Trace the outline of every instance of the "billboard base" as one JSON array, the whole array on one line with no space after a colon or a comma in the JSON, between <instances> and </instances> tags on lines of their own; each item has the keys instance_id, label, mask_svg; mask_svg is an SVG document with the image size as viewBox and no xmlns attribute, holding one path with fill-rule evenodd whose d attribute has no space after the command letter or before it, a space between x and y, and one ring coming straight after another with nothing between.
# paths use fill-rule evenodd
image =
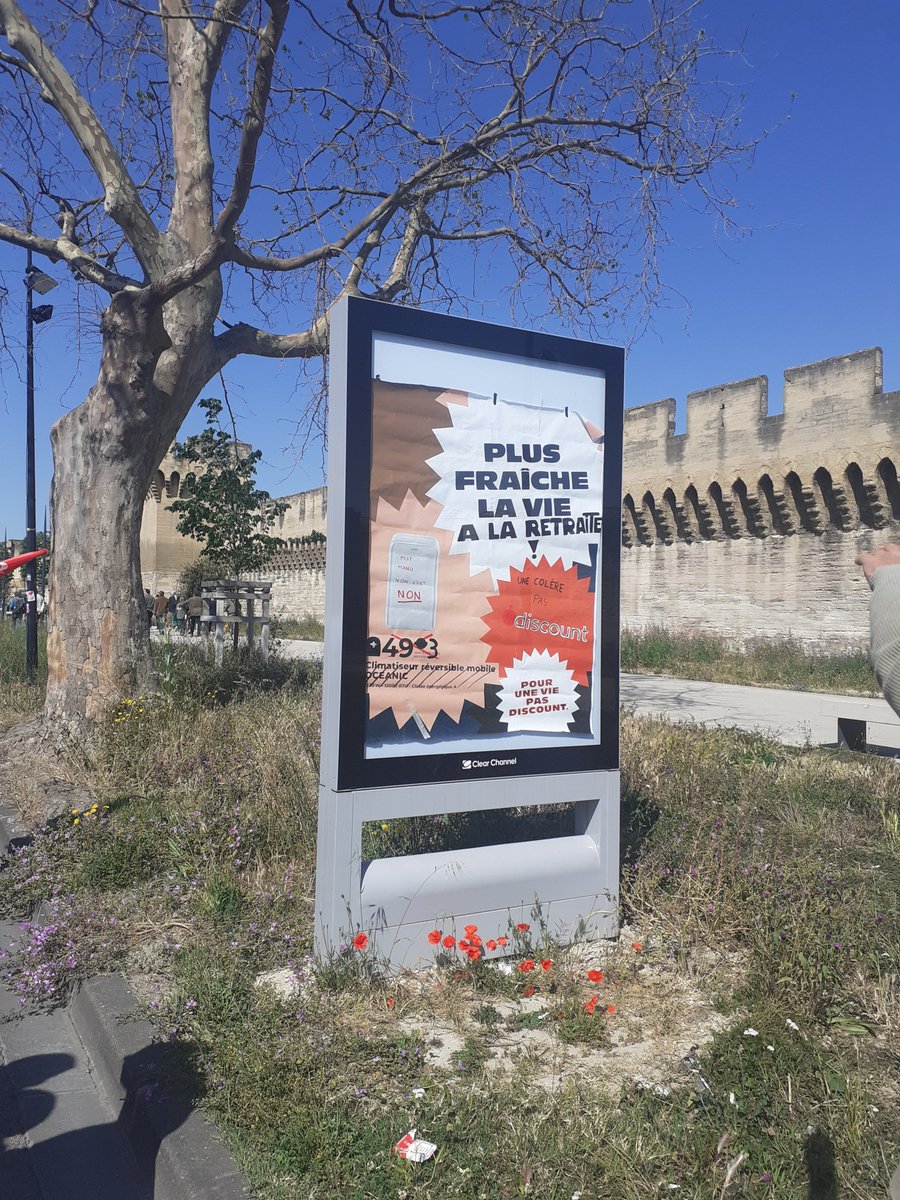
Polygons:
<instances>
[{"instance_id":1,"label":"billboard base","mask_svg":"<svg viewBox=\"0 0 900 1200\"><path fill-rule=\"evenodd\" d=\"M427 940L434 928L458 940L467 924L477 925L483 940L504 935L518 922L530 923L534 936L539 928L560 944L615 936L618 929L619 830L619 772L605 772L568 778L572 793L555 800L573 800L573 833L568 836L364 861L361 852L363 824L425 814L418 789L390 789L388 793L342 793L339 798L344 819L327 830L321 827L316 892L316 955L328 959L362 930L369 935L369 952L391 969L425 969L433 964L437 948ZM480 796L477 785L443 785L457 794L444 794L444 810L428 792L428 812L462 812L499 807L493 789ZM518 780L511 806L526 807L549 802L545 787L537 780ZM584 785L593 789L593 798L580 799Z\"/></svg>"}]
</instances>

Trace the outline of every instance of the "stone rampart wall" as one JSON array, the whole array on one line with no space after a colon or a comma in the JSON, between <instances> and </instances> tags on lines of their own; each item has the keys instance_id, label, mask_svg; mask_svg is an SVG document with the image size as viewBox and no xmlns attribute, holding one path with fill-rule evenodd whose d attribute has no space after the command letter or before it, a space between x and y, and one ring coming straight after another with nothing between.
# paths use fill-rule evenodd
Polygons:
<instances>
[{"instance_id":1,"label":"stone rampart wall","mask_svg":"<svg viewBox=\"0 0 900 1200\"><path fill-rule=\"evenodd\" d=\"M309 614L324 621L325 611L325 567L324 548L318 556L299 556L292 562L289 555L279 556L264 571L265 577L273 581L272 598L273 617L301 619Z\"/></svg>"},{"instance_id":2,"label":"stone rampart wall","mask_svg":"<svg viewBox=\"0 0 900 1200\"><path fill-rule=\"evenodd\" d=\"M882 392L882 351L873 349L785 371L783 414L768 415L768 379L761 377L689 394L685 434L675 434L675 401L670 399L625 412L622 595L623 623L632 627L662 626L715 632L734 638L790 635L836 647L858 645L866 640L868 591L852 561L858 552L900 535L900 392Z\"/></svg>"},{"instance_id":3,"label":"stone rampart wall","mask_svg":"<svg viewBox=\"0 0 900 1200\"><path fill-rule=\"evenodd\" d=\"M143 582L154 594L160 589L169 594L175 589L180 572L200 556L200 548L197 542L180 534L177 529L178 516L167 505L184 494L183 480L190 470L197 470L196 466L167 455L157 471L145 501L142 517L140 548ZM320 488L283 497L290 507L278 519L271 533L291 543L308 536L314 532L325 533L327 508L326 488ZM277 556L274 561L286 578L292 568L301 572L309 567L314 571L323 570L319 557L309 561L301 557L292 557L295 548L291 544L285 552L289 557ZM316 607L282 615L303 616L308 611L322 617L323 598ZM284 590L301 597L306 595L306 584L291 585ZM269 577L267 568L260 572L260 577ZM251 447L239 442L241 448L250 451Z\"/></svg>"},{"instance_id":4,"label":"stone rampart wall","mask_svg":"<svg viewBox=\"0 0 900 1200\"><path fill-rule=\"evenodd\" d=\"M286 540L308 536L314 532L325 533L327 520L327 491L325 486L280 498L290 506L279 519L271 533Z\"/></svg>"}]
</instances>

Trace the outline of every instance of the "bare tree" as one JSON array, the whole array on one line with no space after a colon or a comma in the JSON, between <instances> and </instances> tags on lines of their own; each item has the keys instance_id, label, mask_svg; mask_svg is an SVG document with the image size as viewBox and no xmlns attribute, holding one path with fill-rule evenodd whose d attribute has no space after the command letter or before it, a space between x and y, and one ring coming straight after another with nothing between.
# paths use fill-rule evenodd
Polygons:
<instances>
[{"instance_id":1,"label":"bare tree","mask_svg":"<svg viewBox=\"0 0 900 1200\"><path fill-rule=\"evenodd\" d=\"M47 713L93 717L141 684L149 667L138 549L142 505L155 471L200 391L239 354L317 361L327 352L327 313L347 293L447 307L464 300L459 271L475 252L487 257L491 294L506 289L520 312L540 294L547 309L577 315L585 328L622 295L654 292L663 209L684 188L721 215L727 199L714 190L717 165L738 153L736 107L714 76L715 51L697 25L698 0L329 0L32 0L0 0L0 86L6 167L27 191L34 217L30 231L17 215L14 192L0 193L0 238L67 267L96 293L101 349L97 381L81 404L53 426L55 552L52 566Z\"/></svg>"}]
</instances>

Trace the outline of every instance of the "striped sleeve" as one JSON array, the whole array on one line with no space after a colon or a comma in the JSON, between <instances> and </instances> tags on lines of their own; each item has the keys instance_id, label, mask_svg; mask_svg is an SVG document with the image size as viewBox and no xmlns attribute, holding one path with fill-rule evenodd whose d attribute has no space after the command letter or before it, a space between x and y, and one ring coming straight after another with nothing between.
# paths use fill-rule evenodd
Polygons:
<instances>
[{"instance_id":1,"label":"striped sleeve","mask_svg":"<svg viewBox=\"0 0 900 1200\"><path fill-rule=\"evenodd\" d=\"M886 699L896 713L900 714L900 565L879 567L872 579L873 588L870 605L870 643L872 660L876 676Z\"/></svg>"}]
</instances>

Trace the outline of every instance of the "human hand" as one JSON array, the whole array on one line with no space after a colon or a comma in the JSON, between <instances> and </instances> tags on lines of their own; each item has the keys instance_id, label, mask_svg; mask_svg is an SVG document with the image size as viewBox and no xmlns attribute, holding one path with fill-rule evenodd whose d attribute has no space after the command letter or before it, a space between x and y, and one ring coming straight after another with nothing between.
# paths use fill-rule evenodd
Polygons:
<instances>
[{"instance_id":1,"label":"human hand","mask_svg":"<svg viewBox=\"0 0 900 1200\"><path fill-rule=\"evenodd\" d=\"M887 543L874 551L858 555L854 560L856 565L862 567L866 580L871 583L872 578L877 570L883 566L900 566L900 543Z\"/></svg>"}]
</instances>

